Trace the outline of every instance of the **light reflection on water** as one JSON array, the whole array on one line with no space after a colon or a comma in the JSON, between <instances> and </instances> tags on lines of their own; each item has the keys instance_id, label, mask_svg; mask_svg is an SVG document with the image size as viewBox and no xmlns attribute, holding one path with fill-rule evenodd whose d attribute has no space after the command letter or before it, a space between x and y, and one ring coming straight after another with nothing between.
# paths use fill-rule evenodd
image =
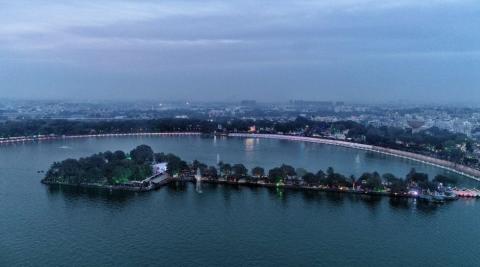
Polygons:
<instances>
[{"instance_id":1,"label":"light reflection on water","mask_svg":"<svg viewBox=\"0 0 480 267\"><path fill-rule=\"evenodd\" d=\"M244 148L246 152L250 152L254 151L256 142L257 141L253 138L245 138L244 143Z\"/></svg>"}]
</instances>

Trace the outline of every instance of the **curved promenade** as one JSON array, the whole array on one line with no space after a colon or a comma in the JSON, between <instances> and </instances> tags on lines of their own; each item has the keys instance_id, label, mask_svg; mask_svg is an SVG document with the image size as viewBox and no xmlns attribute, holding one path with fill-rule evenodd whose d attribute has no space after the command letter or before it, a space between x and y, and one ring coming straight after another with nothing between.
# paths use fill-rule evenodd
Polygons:
<instances>
[{"instance_id":1,"label":"curved promenade","mask_svg":"<svg viewBox=\"0 0 480 267\"><path fill-rule=\"evenodd\" d=\"M229 133L228 137L257 138L265 138L308 142L346 147L348 148L364 150L412 160L451 171L475 180L480 181L480 171L467 166L415 153L369 145L344 141L309 137L272 134L259 134L237 133ZM5 144L11 144L38 141L42 141L68 139L87 138L115 137L134 136L197 136L203 134L199 132L148 132L144 133L129 133L107 134L72 135L49 135L25 136L6 138L0 138L0 145Z\"/></svg>"},{"instance_id":2,"label":"curved promenade","mask_svg":"<svg viewBox=\"0 0 480 267\"><path fill-rule=\"evenodd\" d=\"M298 136L271 134L256 134L236 133L232 133L228 135L232 137L255 138L262 138L277 139L295 141L299 141L315 143L332 145L375 152L387 155L408 159L451 171L478 181L480 181L480 170L474 169L470 167L463 165L415 153L392 149L376 146L357 143L335 140L319 138Z\"/></svg>"},{"instance_id":3,"label":"curved promenade","mask_svg":"<svg viewBox=\"0 0 480 267\"><path fill-rule=\"evenodd\" d=\"M64 139L90 138L113 137L136 136L188 136L201 135L201 132L148 132L144 133L129 133L107 134L100 134L78 135L47 135L29 136L25 136L6 138L0 138L0 144L10 144L27 142L36 141L59 140Z\"/></svg>"}]
</instances>

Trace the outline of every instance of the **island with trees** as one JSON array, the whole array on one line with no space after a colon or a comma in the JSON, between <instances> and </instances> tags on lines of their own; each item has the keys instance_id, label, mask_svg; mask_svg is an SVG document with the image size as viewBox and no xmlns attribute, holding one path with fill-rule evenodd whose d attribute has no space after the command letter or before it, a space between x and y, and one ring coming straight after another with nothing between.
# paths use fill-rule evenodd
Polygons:
<instances>
[{"instance_id":1,"label":"island with trees","mask_svg":"<svg viewBox=\"0 0 480 267\"><path fill-rule=\"evenodd\" d=\"M311 190L402 197L411 197L440 202L462 196L480 196L478 190L458 190L452 187L458 182L455 178L439 175L430 180L428 174L419 172L413 169L404 177L398 177L390 173L366 172L359 177L349 176L336 172L332 167L314 172L284 164L266 171L261 165L250 169L240 163L233 164L220 162L214 167L195 160L190 163L173 154L155 153L152 148L146 145L140 145L129 152L117 151L113 152L109 151L78 159L69 159L59 162L54 162L41 182L51 185L61 185L97 187L122 190L147 191L158 188L159 186L173 182L200 182L231 185L256 186L296 190ZM154 170L157 164L165 164L166 168L164 172L160 173Z\"/></svg>"}]
</instances>

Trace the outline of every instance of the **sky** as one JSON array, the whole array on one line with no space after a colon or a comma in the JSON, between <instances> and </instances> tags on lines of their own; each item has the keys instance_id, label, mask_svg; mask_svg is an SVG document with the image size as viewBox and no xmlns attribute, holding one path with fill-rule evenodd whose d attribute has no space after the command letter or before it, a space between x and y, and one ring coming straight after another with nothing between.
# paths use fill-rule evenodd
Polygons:
<instances>
[{"instance_id":1,"label":"sky","mask_svg":"<svg viewBox=\"0 0 480 267\"><path fill-rule=\"evenodd\" d=\"M255 99L259 101L286 101L292 99L323 100L358 102L410 101L415 102L459 102L480 103L480 0L389 0L259 1L244 0L218 1L122 1L104 0L62 1L52 0L46 1L0 0L0 98L42 99L145 100L238 101L242 99Z\"/></svg>"}]
</instances>

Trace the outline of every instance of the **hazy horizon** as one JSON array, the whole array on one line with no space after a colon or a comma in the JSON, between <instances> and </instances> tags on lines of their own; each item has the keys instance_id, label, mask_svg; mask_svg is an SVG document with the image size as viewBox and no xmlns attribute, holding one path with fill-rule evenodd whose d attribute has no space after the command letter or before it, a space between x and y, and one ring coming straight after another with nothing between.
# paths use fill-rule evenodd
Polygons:
<instances>
[{"instance_id":1,"label":"hazy horizon","mask_svg":"<svg viewBox=\"0 0 480 267\"><path fill-rule=\"evenodd\" d=\"M393 0L282 1L202 1L110 1L104 0L75 2L55 0L43 3L32 1L15 1L0 3L0 97L13 99L132 100L235 102L245 99L254 99L260 102L283 102L293 99L371 103L399 102L422 103L480 103L480 35L478 31L480 2L472 0L429 0L423 1Z\"/></svg>"}]
</instances>

